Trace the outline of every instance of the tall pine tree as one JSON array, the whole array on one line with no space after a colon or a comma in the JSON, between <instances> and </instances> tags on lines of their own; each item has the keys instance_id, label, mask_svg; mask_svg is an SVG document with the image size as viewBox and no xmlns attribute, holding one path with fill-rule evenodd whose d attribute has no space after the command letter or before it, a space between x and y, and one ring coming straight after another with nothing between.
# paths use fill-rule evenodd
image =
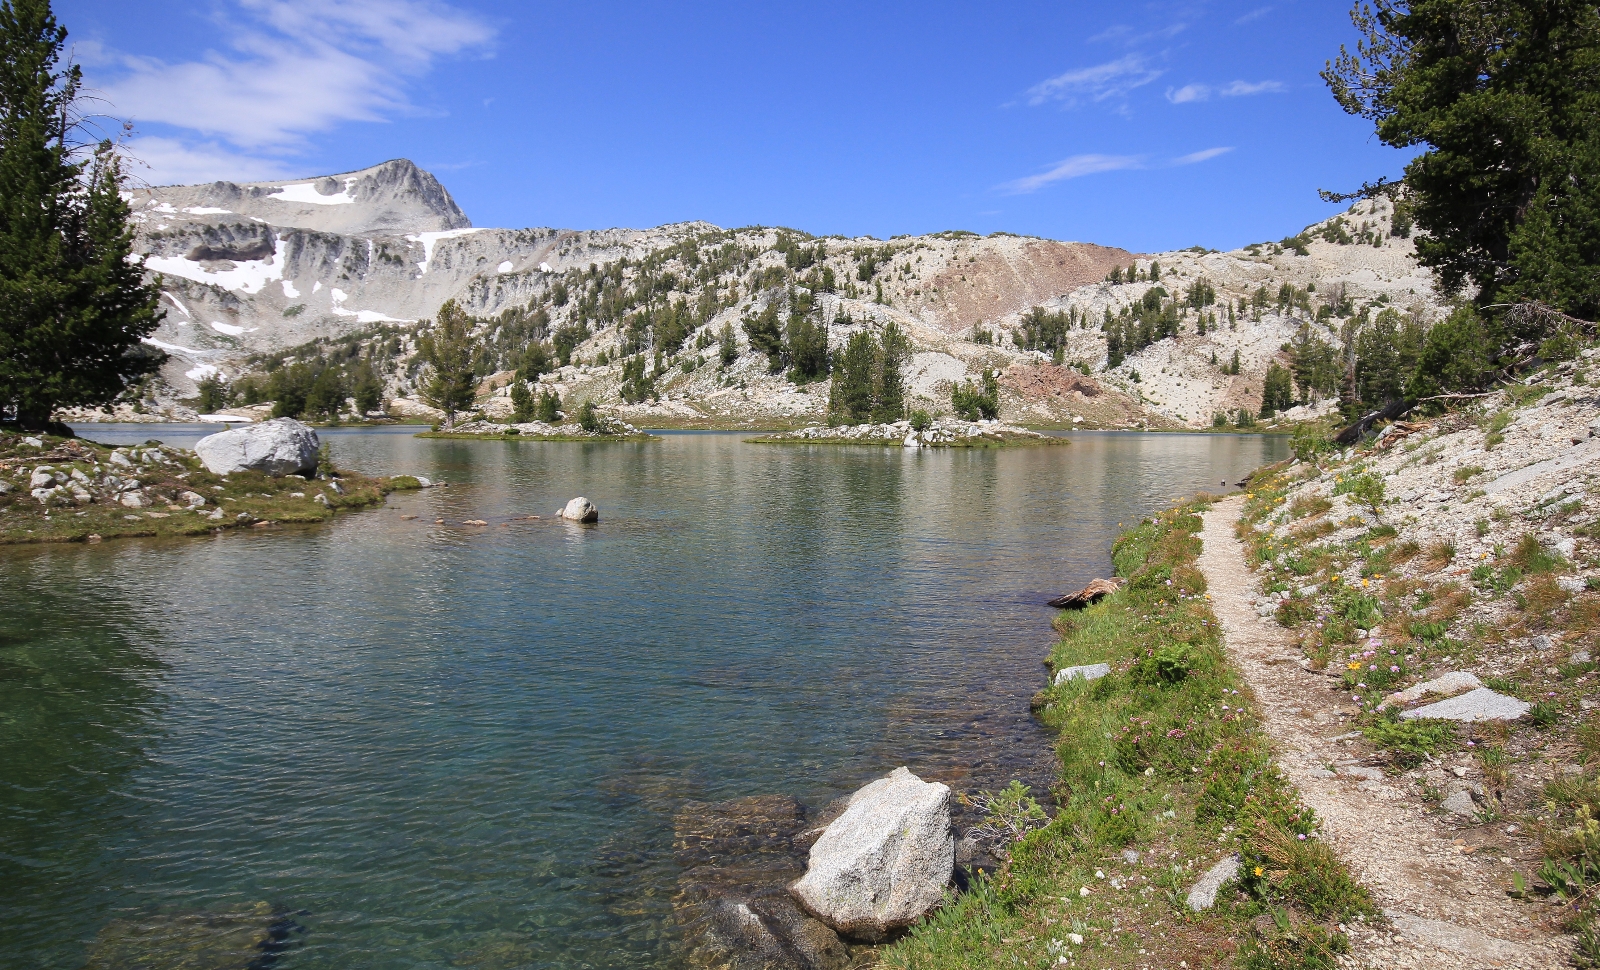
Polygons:
<instances>
[{"instance_id":1,"label":"tall pine tree","mask_svg":"<svg viewBox=\"0 0 1600 970\"><path fill-rule=\"evenodd\" d=\"M108 405L161 364L164 356L140 343L160 323L159 289L145 281L141 262L132 258L133 237L118 158L109 142L101 142L86 159L72 141L81 77L77 66L59 67L67 31L56 22L48 0L5 0L0 3L0 415L28 427L44 426L58 407Z\"/></svg>"},{"instance_id":2,"label":"tall pine tree","mask_svg":"<svg viewBox=\"0 0 1600 970\"><path fill-rule=\"evenodd\" d=\"M473 358L472 323L467 314L452 299L445 302L439 310L436 327L430 332L423 333L418 342L419 356L430 365L431 371L422 388L422 396L429 405L444 412L446 429L453 427L457 413L471 408L475 400L477 381Z\"/></svg>"}]
</instances>

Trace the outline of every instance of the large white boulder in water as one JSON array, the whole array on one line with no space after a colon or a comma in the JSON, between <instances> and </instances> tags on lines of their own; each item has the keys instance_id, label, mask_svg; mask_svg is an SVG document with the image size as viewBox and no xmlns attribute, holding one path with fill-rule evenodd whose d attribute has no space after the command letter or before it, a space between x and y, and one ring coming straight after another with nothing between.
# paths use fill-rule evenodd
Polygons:
<instances>
[{"instance_id":1,"label":"large white boulder in water","mask_svg":"<svg viewBox=\"0 0 1600 970\"><path fill-rule=\"evenodd\" d=\"M892 931L912 924L941 903L954 869L955 842L951 826L950 789L941 783L927 783L903 767L855 792L845 812L829 826L811 849L808 872L789 889L810 914L842 934L877 941Z\"/></svg>"},{"instance_id":2,"label":"large white boulder in water","mask_svg":"<svg viewBox=\"0 0 1600 970\"><path fill-rule=\"evenodd\" d=\"M599 515L597 507L585 497L572 498L564 507L559 514L561 518L580 523L593 523L598 521Z\"/></svg>"},{"instance_id":3,"label":"large white boulder in water","mask_svg":"<svg viewBox=\"0 0 1600 970\"><path fill-rule=\"evenodd\" d=\"M196 453L209 471L220 475L243 471L260 471L275 476L290 474L311 474L316 471L320 443L317 434L308 426L291 418L282 418L209 435L195 444Z\"/></svg>"}]
</instances>

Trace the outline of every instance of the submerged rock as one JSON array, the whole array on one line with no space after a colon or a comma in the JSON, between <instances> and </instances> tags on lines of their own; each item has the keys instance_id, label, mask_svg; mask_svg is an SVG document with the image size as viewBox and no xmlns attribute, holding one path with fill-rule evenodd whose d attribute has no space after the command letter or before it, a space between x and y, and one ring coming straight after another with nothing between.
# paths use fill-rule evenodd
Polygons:
<instances>
[{"instance_id":1,"label":"submerged rock","mask_svg":"<svg viewBox=\"0 0 1600 970\"><path fill-rule=\"evenodd\" d=\"M688 957L692 964L714 970L841 970L851 963L851 950L835 931L804 912L780 885L741 890L735 888L704 900L701 915L690 928Z\"/></svg>"},{"instance_id":2,"label":"submerged rock","mask_svg":"<svg viewBox=\"0 0 1600 970\"><path fill-rule=\"evenodd\" d=\"M286 417L258 424L245 426L208 436L196 443L195 451L208 471L219 475L245 471L259 471L276 477L291 474L314 474L317 468L320 443L315 431L300 422Z\"/></svg>"},{"instance_id":3,"label":"submerged rock","mask_svg":"<svg viewBox=\"0 0 1600 970\"><path fill-rule=\"evenodd\" d=\"M686 955L690 964L710 970L839 970L851 962L850 948L832 929L803 912L784 887L803 871L803 856L808 820L806 808L790 796L751 796L720 803L689 802L675 814L674 854L683 869L673 903L676 920L684 927Z\"/></svg>"},{"instance_id":4,"label":"submerged rock","mask_svg":"<svg viewBox=\"0 0 1600 970\"><path fill-rule=\"evenodd\" d=\"M954 871L955 843L951 825L950 789L942 784L925 782L903 767L855 792L845 812L832 823L811 848L808 871L789 889L807 911L842 934L868 940L880 940L920 919L941 902Z\"/></svg>"},{"instance_id":5,"label":"submerged rock","mask_svg":"<svg viewBox=\"0 0 1600 970\"><path fill-rule=\"evenodd\" d=\"M296 926L291 918L264 902L238 911L203 911L157 914L111 921L98 935L89 953L84 970L252 970L266 965L283 947Z\"/></svg>"}]
</instances>

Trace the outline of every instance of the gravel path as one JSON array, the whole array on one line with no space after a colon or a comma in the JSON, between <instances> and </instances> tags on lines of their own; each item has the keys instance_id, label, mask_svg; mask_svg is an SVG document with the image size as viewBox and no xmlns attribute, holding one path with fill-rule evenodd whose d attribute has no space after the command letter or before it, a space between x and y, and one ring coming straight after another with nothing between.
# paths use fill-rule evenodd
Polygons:
<instances>
[{"instance_id":1,"label":"gravel path","mask_svg":"<svg viewBox=\"0 0 1600 970\"><path fill-rule=\"evenodd\" d=\"M1348 738L1344 717L1353 711L1334 679L1303 667L1303 654L1276 621L1260 617L1249 600L1255 580L1234 529L1245 500L1237 495L1218 503L1204 516L1203 551L1199 559L1230 654L1254 693L1282 769L1321 819L1325 838L1389 918L1387 927L1349 926L1353 953L1343 961L1348 967L1421 968L1544 968L1567 966L1570 942L1546 924L1550 907L1520 903L1505 895L1511 872L1481 828L1466 834L1433 814L1403 781L1362 764Z\"/></svg>"}]
</instances>

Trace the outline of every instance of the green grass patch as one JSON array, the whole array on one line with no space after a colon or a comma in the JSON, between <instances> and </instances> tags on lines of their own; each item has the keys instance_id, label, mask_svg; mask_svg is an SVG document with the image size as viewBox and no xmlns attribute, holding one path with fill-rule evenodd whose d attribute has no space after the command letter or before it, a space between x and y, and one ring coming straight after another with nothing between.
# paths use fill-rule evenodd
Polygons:
<instances>
[{"instance_id":1,"label":"green grass patch","mask_svg":"<svg viewBox=\"0 0 1600 970\"><path fill-rule=\"evenodd\" d=\"M1317 821L1272 762L1266 736L1243 681L1227 660L1198 569L1200 507L1191 505L1153 516L1121 536L1112 547L1116 572L1130 581L1122 591L1079 613L1061 615L1062 639L1050 656L1051 669L1094 663L1110 664L1107 677L1047 687L1035 700L1036 712L1059 736L1060 776L1053 790L1057 810L1048 824L1017 841L1008 864L884 951L879 960L889 968L933 968L1058 965L1063 956L1078 967L1121 967L1144 962L1164 966L1215 964L1219 955L1247 968L1318 966L1345 946L1337 924L1358 914L1376 915L1370 900L1317 837ZM1200 914L1188 911L1183 896L1202 872L1231 851L1243 859L1242 877L1222 890L1217 908Z\"/></svg>"}]
</instances>

